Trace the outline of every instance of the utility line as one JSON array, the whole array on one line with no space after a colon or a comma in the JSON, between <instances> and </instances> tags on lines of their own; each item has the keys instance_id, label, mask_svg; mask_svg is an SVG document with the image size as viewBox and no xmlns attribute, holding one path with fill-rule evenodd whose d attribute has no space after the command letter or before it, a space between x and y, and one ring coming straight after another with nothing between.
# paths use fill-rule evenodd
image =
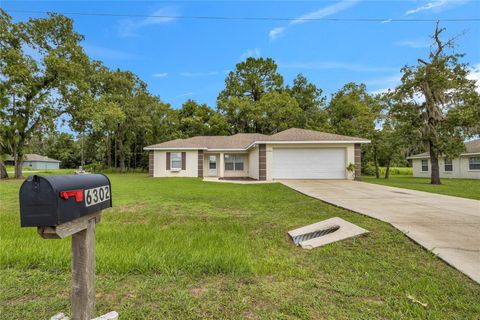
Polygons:
<instances>
[{"instance_id":1,"label":"utility line","mask_svg":"<svg viewBox=\"0 0 480 320\"><path fill-rule=\"evenodd\" d=\"M434 22L438 21L449 22L480 22L480 18L466 18L422 19L416 18L412 19L398 18L304 18L272 17L242 17L220 16L192 16L170 15L152 15L132 14L110 13L77 12L57 12L28 10L9 10L10 12L21 13L29 13L42 14L55 13L65 15L92 16L107 17L120 17L143 18L173 19L194 20L213 20L236 21L302 21L306 22L311 21L325 21L348 22Z\"/></svg>"}]
</instances>

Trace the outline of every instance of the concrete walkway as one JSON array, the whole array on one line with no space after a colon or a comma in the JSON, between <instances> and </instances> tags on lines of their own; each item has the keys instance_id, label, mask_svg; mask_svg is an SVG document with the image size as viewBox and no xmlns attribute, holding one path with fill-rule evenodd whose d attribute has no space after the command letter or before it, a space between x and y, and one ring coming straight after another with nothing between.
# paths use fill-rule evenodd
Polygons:
<instances>
[{"instance_id":1,"label":"concrete walkway","mask_svg":"<svg viewBox=\"0 0 480 320\"><path fill-rule=\"evenodd\" d=\"M413 240L434 253L439 257L480 284L480 201L431 193L345 180L283 180L283 184L302 193L334 205L372 217L389 223L404 233Z\"/></svg>"}]
</instances>

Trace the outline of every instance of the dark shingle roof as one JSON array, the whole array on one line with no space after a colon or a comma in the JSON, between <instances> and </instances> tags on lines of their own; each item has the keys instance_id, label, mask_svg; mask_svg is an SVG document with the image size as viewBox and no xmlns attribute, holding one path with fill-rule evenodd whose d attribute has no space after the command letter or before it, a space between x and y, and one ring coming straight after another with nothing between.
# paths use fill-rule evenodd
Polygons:
<instances>
[{"instance_id":1,"label":"dark shingle roof","mask_svg":"<svg viewBox=\"0 0 480 320\"><path fill-rule=\"evenodd\" d=\"M47 157L48 156L43 156L36 154L25 154L24 157L23 161L43 162L56 162L60 163L61 161ZM8 161L12 161L14 160L12 156L9 156L5 159Z\"/></svg>"},{"instance_id":2,"label":"dark shingle roof","mask_svg":"<svg viewBox=\"0 0 480 320\"><path fill-rule=\"evenodd\" d=\"M465 147L465 152L461 153L463 154L480 153L480 139L476 139L476 140L469 141L464 143ZM408 159L413 158L429 158L429 152L425 152L423 153L422 153L410 156Z\"/></svg>"},{"instance_id":3,"label":"dark shingle roof","mask_svg":"<svg viewBox=\"0 0 480 320\"><path fill-rule=\"evenodd\" d=\"M253 133L241 133L230 136L200 136L184 139L178 139L148 146L144 149L170 148L200 149L246 149L251 144L256 141L269 142L292 141L321 141L329 142L346 141L369 142L367 139L333 134L311 130L292 128L272 135L268 135Z\"/></svg>"}]
</instances>

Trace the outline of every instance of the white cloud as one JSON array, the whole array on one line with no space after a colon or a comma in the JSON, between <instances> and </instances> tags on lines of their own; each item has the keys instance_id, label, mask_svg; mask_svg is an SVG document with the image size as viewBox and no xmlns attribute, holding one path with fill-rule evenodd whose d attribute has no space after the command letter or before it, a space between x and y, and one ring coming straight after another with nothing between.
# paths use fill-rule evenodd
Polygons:
<instances>
[{"instance_id":1,"label":"white cloud","mask_svg":"<svg viewBox=\"0 0 480 320\"><path fill-rule=\"evenodd\" d=\"M240 57L243 61L244 60L249 57L253 57L257 58L261 56L261 49L259 48L253 48L255 49L250 49L243 53Z\"/></svg>"},{"instance_id":2,"label":"white cloud","mask_svg":"<svg viewBox=\"0 0 480 320\"><path fill-rule=\"evenodd\" d=\"M84 48L87 53L95 59L102 60L128 60L136 58L137 56L133 54L119 50L111 49L95 45L88 44L84 44Z\"/></svg>"},{"instance_id":3,"label":"white cloud","mask_svg":"<svg viewBox=\"0 0 480 320\"><path fill-rule=\"evenodd\" d=\"M272 40L276 39L278 37L282 34L285 29L284 27L277 27L269 31L269 38Z\"/></svg>"},{"instance_id":4,"label":"white cloud","mask_svg":"<svg viewBox=\"0 0 480 320\"><path fill-rule=\"evenodd\" d=\"M332 15L349 8L358 2L358 0L344 0L323 8L316 11L310 12L299 17L291 21L287 26L283 27L277 27L269 31L269 39L273 40L280 36L287 28L293 25L306 23L311 21L309 20L320 19Z\"/></svg>"},{"instance_id":5,"label":"white cloud","mask_svg":"<svg viewBox=\"0 0 480 320\"><path fill-rule=\"evenodd\" d=\"M434 0L414 9L409 10L405 12L405 15L409 15L414 14L421 12L433 10L434 11L440 11L449 6L458 5L465 3L468 0Z\"/></svg>"},{"instance_id":6,"label":"white cloud","mask_svg":"<svg viewBox=\"0 0 480 320\"><path fill-rule=\"evenodd\" d=\"M211 71L207 72L180 72L179 75L185 77L194 77L207 76L211 76L220 74L220 72L216 71Z\"/></svg>"},{"instance_id":7,"label":"white cloud","mask_svg":"<svg viewBox=\"0 0 480 320\"><path fill-rule=\"evenodd\" d=\"M176 20L176 16L178 15L177 10L171 7L164 7L166 8L161 8L152 13L151 16L146 18L140 22L140 26L145 26L158 24L162 24L172 22Z\"/></svg>"},{"instance_id":8,"label":"white cloud","mask_svg":"<svg viewBox=\"0 0 480 320\"><path fill-rule=\"evenodd\" d=\"M368 92L372 94L377 94L387 92L388 90L392 90L396 87L401 84L402 73L397 73L390 76L373 79L365 81L364 82L367 86L374 89ZM467 78L471 80L475 80L477 85L477 92L480 92L480 63L477 63L470 68ZM416 96L415 101L420 102L424 101L424 97L421 95L417 97Z\"/></svg>"},{"instance_id":9,"label":"white cloud","mask_svg":"<svg viewBox=\"0 0 480 320\"><path fill-rule=\"evenodd\" d=\"M472 66L468 75L467 74L467 78L471 80L475 80L477 85L477 92L479 92L480 94L480 63L475 64L477 65Z\"/></svg>"},{"instance_id":10,"label":"white cloud","mask_svg":"<svg viewBox=\"0 0 480 320\"><path fill-rule=\"evenodd\" d=\"M177 97L175 98L190 96L194 94L194 92L188 92L180 94L174 97Z\"/></svg>"},{"instance_id":11,"label":"white cloud","mask_svg":"<svg viewBox=\"0 0 480 320\"><path fill-rule=\"evenodd\" d=\"M167 77L168 75L168 73L167 72L163 72L161 73L157 73L153 74L153 77L161 78L163 77Z\"/></svg>"},{"instance_id":12,"label":"white cloud","mask_svg":"<svg viewBox=\"0 0 480 320\"><path fill-rule=\"evenodd\" d=\"M363 82L367 85L368 89L369 87L369 93L374 94L378 94L385 93L396 88L401 82L401 77L402 77L401 73L396 73L389 76L372 79Z\"/></svg>"},{"instance_id":13,"label":"white cloud","mask_svg":"<svg viewBox=\"0 0 480 320\"><path fill-rule=\"evenodd\" d=\"M323 8L313 12L308 13L297 18L297 20L293 20L290 24L294 25L295 24L307 23L310 19L320 19L334 14L349 8L357 2L356 0L349 0L347 1L341 1L332 5Z\"/></svg>"},{"instance_id":14,"label":"white cloud","mask_svg":"<svg viewBox=\"0 0 480 320\"><path fill-rule=\"evenodd\" d=\"M140 20L126 19L119 21L118 30L120 36L125 37L131 37L136 36L139 29L150 26L169 23L175 21L178 14L176 8L170 7L165 7L157 10L150 14L150 16Z\"/></svg>"},{"instance_id":15,"label":"white cloud","mask_svg":"<svg viewBox=\"0 0 480 320\"><path fill-rule=\"evenodd\" d=\"M431 45L430 44L428 39L412 39L410 40L404 40L396 42L395 43L396 46L408 47L413 48L427 48Z\"/></svg>"},{"instance_id":16,"label":"white cloud","mask_svg":"<svg viewBox=\"0 0 480 320\"><path fill-rule=\"evenodd\" d=\"M341 62L331 61L314 61L312 62L305 62L283 63L279 63L279 68L292 69L338 69L350 71L355 72L390 72L398 69L399 68L385 67L371 66L359 64Z\"/></svg>"}]
</instances>

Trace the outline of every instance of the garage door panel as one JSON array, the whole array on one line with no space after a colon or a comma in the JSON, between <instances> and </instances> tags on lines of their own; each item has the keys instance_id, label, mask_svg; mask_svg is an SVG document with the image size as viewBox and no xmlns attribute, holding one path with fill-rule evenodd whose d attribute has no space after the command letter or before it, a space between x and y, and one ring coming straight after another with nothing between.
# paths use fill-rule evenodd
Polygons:
<instances>
[{"instance_id":1,"label":"garage door panel","mask_svg":"<svg viewBox=\"0 0 480 320\"><path fill-rule=\"evenodd\" d=\"M345 156L346 148L328 148L306 149L292 149L273 149L273 171L272 175L274 179L345 179L346 171Z\"/></svg>"}]
</instances>

